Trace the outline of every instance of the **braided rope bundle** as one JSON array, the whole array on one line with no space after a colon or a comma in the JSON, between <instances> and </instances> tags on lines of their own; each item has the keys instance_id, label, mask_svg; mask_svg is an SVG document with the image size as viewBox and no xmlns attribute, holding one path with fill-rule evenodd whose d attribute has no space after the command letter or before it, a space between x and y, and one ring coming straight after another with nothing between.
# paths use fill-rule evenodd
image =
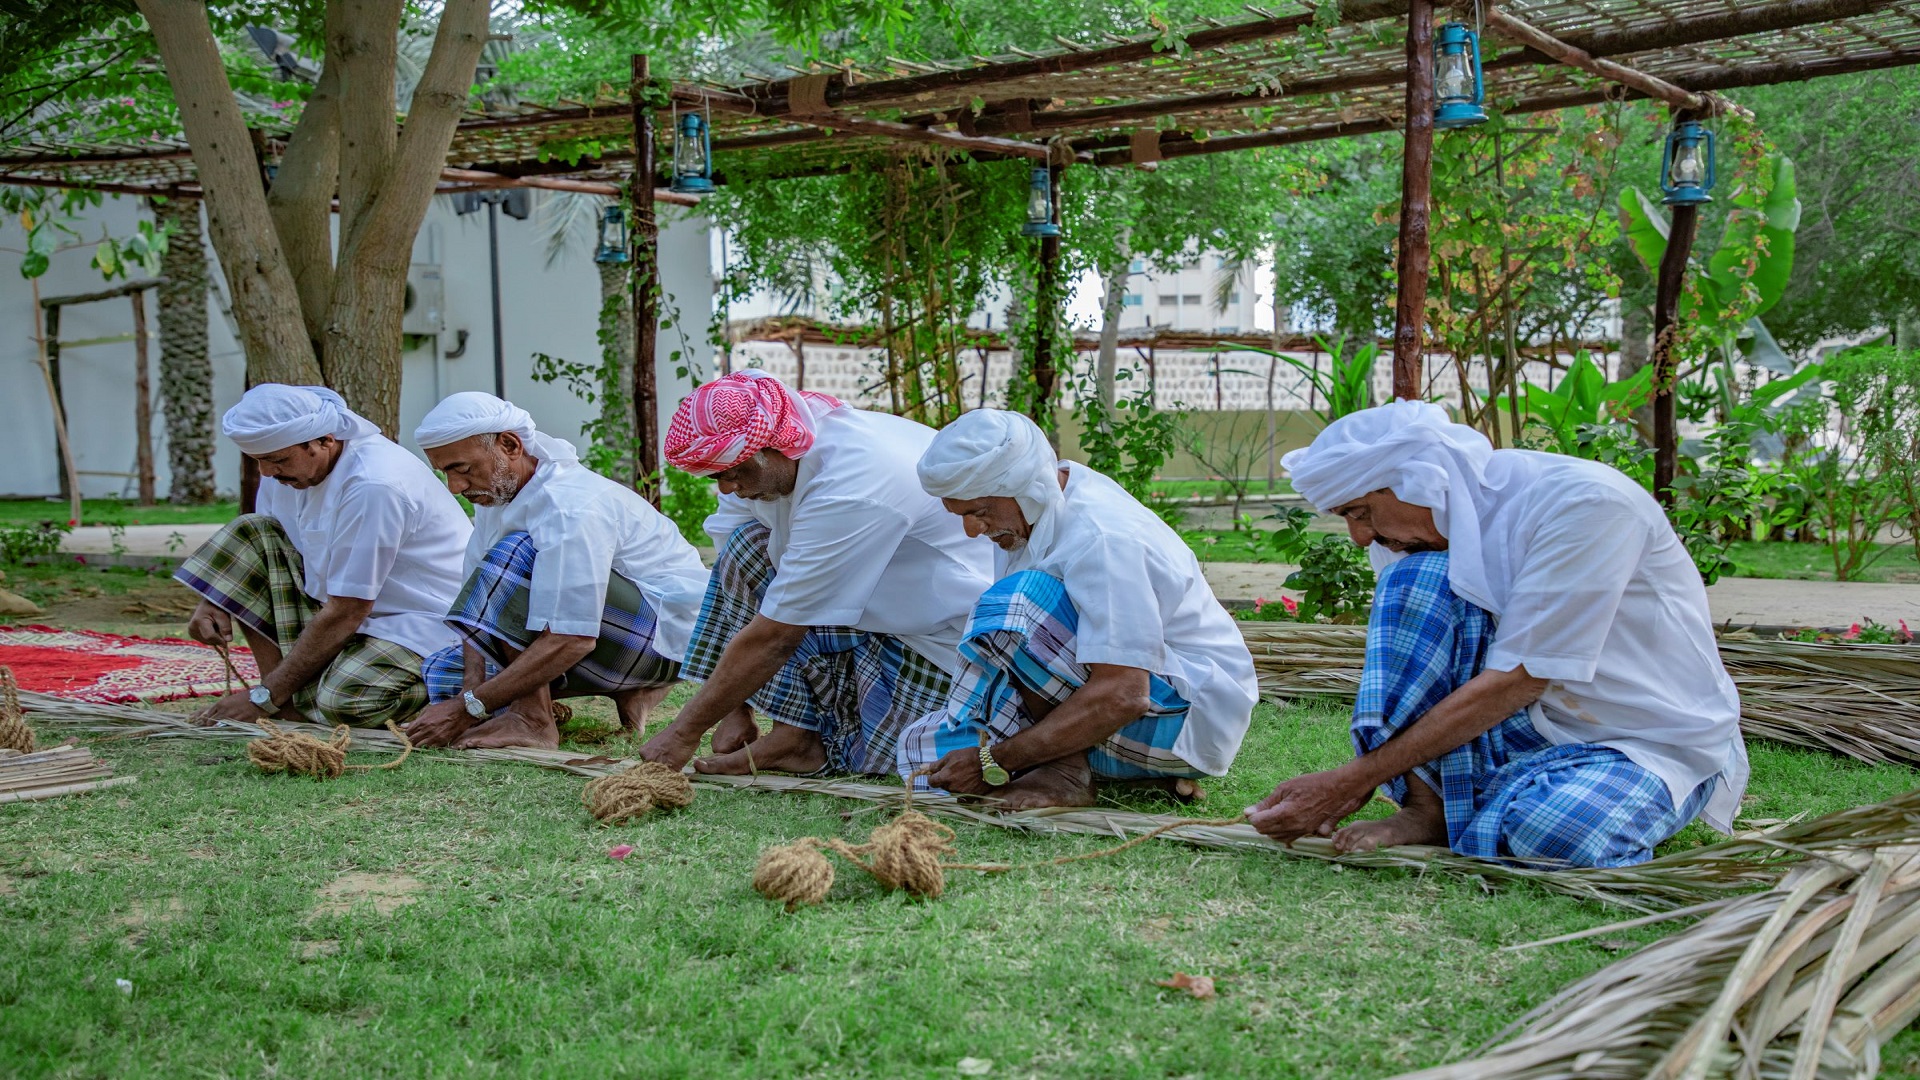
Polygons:
<instances>
[{"instance_id":1,"label":"braided rope bundle","mask_svg":"<svg viewBox=\"0 0 1920 1080\"><path fill-rule=\"evenodd\" d=\"M404 733L390 720L386 726L403 744L403 751L394 760L378 765L347 765L344 758L351 743L350 729L344 725L335 727L329 739L324 741L308 733L281 729L270 720L263 717L258 723L269 735L249 743L247 749L249 760L265 774L284 773L322 779L336 779L347 771L382 770L398 767L412 752L413 746Z\"/></svg>"},{"instance_id":2,"label":"braided rope bundle","mask_svg":"<svg viewBox=\"0 0 1920 1080\"><path fill-rule=\"evenodd\" d=\"M0 665L0 750L12 750L24 754L34 752L35 738L32 730L26 723L23 709L19 700L16 681L11 669Z\"/></svg>"},{"instance_id":3,"label":"braided rope bundle","mask_svg":"<svg viewBox=\"0 0 1920 1080\"><path fill-rule=\"evenodd\" d=\"M657 762L643 761L622 772L594 779L584 786L582 802L595 818L605 824L612 825L644 816L656 808L679 809L690 805L695 797L692 783L681 771Z\"/></svg>"}]
</instances>

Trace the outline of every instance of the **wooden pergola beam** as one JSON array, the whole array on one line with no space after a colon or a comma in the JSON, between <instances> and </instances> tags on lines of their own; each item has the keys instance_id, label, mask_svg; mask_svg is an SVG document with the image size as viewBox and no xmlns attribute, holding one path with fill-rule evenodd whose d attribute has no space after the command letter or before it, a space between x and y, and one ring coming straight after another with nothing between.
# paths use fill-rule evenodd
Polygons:
<instances>
[{"instance_id":1,"label":"wooden pergola beam","mask_svg":"<svg viewBox=\"0 0 1920 1080\"><path fill-rule=\"evenodd\" d=\"M1872 57L1857 57L1806 63L1789 62L1748 66L1697 77L1691 80L1702 92L1805 81L1818 78L1920 65L1920 47ZM1370 119L1279 131L1226 136L1202 140L1183 132L1166 132L1161 137L1159 156L1168 159L1305 143L1397 130L1398 124L1389 120ZM1631 88L1573 90L1521 100L1501 110L1509 115L1538 113L1602 103L1609 100L1643 100L1648 96ZM1092 163L1104 166L1131 165L1127 139L1115 137L1075 143L1083 151L1092 150Z\"/></svg>"},{"instance_id":2,"label":"wooden pergola beam","mask_svg":"<svg viewBox=\"0 0 1920 1080\"><path fill-rule=\"evenodd\" d=\"M1504 36L1567 65L1630 88L1665 102L1671 107L1692 112L1710 112L1709 98L1656 77L1618 63L1598 57L1554 37L1490 4L1484 11L1486 25Z\"/></svg>"},{"instance_id":3,"label":"wooden pergola beam","mask_svg":"<svg viewBox=\"0 0 1920 1080\"><path fill-rule=\"evenodd\" d=\"M513 177L490 171L448 167L442 170L441 180L476 188L522 188L550 190L617 198L625 193L615 184L558 177L530 176ZM699 206L699 199L691 195L655 187L652 197L654 202L693 207Z\"/></svg>"},{"instance_id":4,"label":"wooden pergola beam","mask_svg":"<svg viewBox=\"0 0 1920 1080\"><path fill-rule=\"evenodd\" d=\"M1159 41L1148 39L1108 47L863 83L848 83L846 75L832 74L824 91L828 106L852 106L887 100L909 99L921 93L980 88L1031 78L1137 61L1160 55ZM1310 13L1198 30L1184 39L1188 50L1201 51L1292 34L1314 23L1316 16ZM1399 16L1407 10L1407 0L1326 0L1340 5L1339 22L1355 23ZM784 116L790 108L791 90L798 78L771 83L752 96L760 116Z\"/></svg>"},{"instance_id":5,"label":"wooden pergola beam","mask_svg":"<svg viewBox=\"0 0 1920 1080\"><path fill-rule=\"evenodd\" d=\"M1404 68L1296 81L1263 90L1241 89L1071 110L1008 109L1004 102L991 104L966 123L971 134L1056 131L1138 121L1213 109L1260 106L1280 99L1386 87L1405 83ZM1872 13L1892 6L1897 0L1792 0L1787 4L1685 19L1656 26L1565 35L1559 42L1595 57L1673 48L1776 31ZM715 141L715 150L764 149L819 140L821 136L804 130ZM1561 59L1528 46L1486 61L1486 71L1564 63ZM932 123L940 114L903 117L905 124Z\"/></svg>"}]
</instances>

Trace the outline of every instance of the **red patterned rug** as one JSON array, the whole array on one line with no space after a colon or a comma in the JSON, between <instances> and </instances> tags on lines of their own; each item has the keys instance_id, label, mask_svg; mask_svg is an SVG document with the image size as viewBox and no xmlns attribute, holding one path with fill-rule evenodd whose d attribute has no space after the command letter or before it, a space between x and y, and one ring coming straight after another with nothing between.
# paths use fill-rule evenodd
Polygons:
<instances>
[{"instance_id":1,"label":"red patterned rug","mask_svg":"<svg viewBox=\"0 0 1920 1080\"><path fill-rule=\"evenodd\" d=\"M11 668L20 688L85 701L114 703L151 702L223 693L228 683L225 667L218 653L210 647L182 639L146 639L40 625L0 626L0 664ZM236 670L251 683L258 676L250 651L241 646L231 650Z\"/></svg>"}]
</instances>

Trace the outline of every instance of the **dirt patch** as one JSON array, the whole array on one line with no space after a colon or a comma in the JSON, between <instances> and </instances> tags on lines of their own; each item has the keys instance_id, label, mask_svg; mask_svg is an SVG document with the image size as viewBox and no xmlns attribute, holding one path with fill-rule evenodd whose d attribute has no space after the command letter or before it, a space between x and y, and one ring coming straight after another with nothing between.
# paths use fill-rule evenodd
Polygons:
<instances>
[{"instance_id":1,"label":"dirt patch","mask_svg":"<svg viewBox=\"0 0 1920 1080\"><path fill-rule=\"evenodd\" d=\"M15 895L17 892L17 885L14 879L5 875L0 875L0 897Z\"/></svg>"},{"instance_id":2,"label":"dirt patch","mask_svg":"<svg viewBox=\"0 0 1920 1080\"><path fill-rule=\"evenodd\" d=\"M302 961L318 959L337 955L342 948L338 939L324 939L315 941L304 941L298 943L298 958Z\"/></svg>"},{"instance_id":3,"label":"dirt patch","mask_svg":"<svg viewBox=\"0 0 1920 1080\"><path fill-rule=\"evenodd\" d=\"M370 904L378 914L387 915L414 901L414 894L424 890L424 883L407 875L350 872L340 876L319 891L320 900L312 912L317 916L345 914L361 903Z\"/></svg>"},{"instance_id":4,"label":"dirt patch","mask_svg":"<svg viewBox=\"0 0 1920 1080\"><path fill-rule=\"evenodd\" d=\"M178 896L161 902L135 901L129 911L115 920L127 932L123 943L133 949L143 943L152 927L179 921L185 914L185 904Z\"/></svg>"},{"instance_id":5,"label":"dirt patch","mask_svg":"<svg viewBox=\"0 0 1920 1080\"><path fill-rule=\"evenodd\" d=\"M172 625L183 634L185 622L199 600L195 593L169 578L154 578L150 584L143 583L118 592L91 584L82 584L39 599L46 612L44 621L63 626L121 625L131 623Z\"/></svg>"}]
</instances>

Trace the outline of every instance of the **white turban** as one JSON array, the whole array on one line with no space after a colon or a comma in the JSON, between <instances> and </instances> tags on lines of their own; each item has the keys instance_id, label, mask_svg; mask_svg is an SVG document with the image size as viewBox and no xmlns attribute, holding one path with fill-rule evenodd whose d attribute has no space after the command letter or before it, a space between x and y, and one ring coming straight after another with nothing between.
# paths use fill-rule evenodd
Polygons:
<instances>
[{"instance_id":1,"label":"white turban","mask_svg":"<svg viewBox=\"0 0 1920 1080\"><path fill-rule=\"evenodd\" d=\"M1534 474L1532 455L1515 451L1496 452L1480 431L1452 421L1442 407L1418 401L1399 401L1341 417L1319 433L1308 447L1289 452L1282 460L1296 491L1319 510L1329 510L1384 488L1404 502L1431 509L1437 530L1448 539L1450 585L1459 596L1497 615L1503 610L1509 576L1497 536L1492 547L1483 542L1483 527ZM1375 543L1369 553L1378 569L1400 557Z\"/></svg>"},{"instance_id":2,"label":"white turban","mask_svg":"<svg viewBox=\"0 0 1920 1080\"><path fill-rule=\"evenodd\" d=\"M477 435L511 432L519 438L534 458L541 461L577 461L579 456L571 443L539 432L530 414L525 410L487 392L461 392L446 397L425 416L415 430L415 442L424 450L444 446Z\"/></svg>"},{"instance_id":3,"label":"white turban","mask_svg":"<svg viewBox=\"0 0 1920 1080\"><path fill-rule=\"evenodd\" d=\"M342 441L381 434L378 427L349 409L343 399L333 390L320 386L298 386L270 383L249 388L238 402L222 416L222 432L246 454L257 457L329 435Z\"/></svg>"},{"instance_id":4,"label":"white turban","mask_svg":"<svg viewBox=\"0 0 1920 1080\"><path fill-rule=\"evenodd\" d=\"M1058 460L1043 431L1025 415L996 409L978 409L962 415L938 432L918 463L917 471L923 490L936 497L963 501L991 497L1013 497L1032 530L1027 549L1036 553L1049 550L1064 498L1057 475Z\"/></svg>"}]
</instances>

